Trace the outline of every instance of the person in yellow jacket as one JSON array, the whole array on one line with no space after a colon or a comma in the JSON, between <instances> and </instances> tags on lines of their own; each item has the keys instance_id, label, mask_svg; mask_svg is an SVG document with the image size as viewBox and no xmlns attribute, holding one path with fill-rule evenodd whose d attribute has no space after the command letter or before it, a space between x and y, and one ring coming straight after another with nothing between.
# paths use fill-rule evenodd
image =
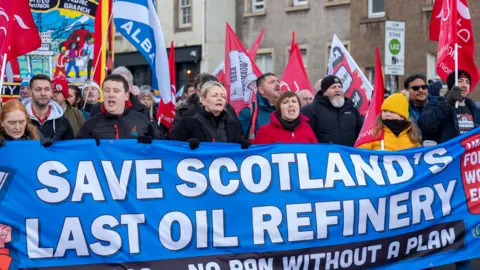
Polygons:
<instances>
[{"instance_id":1,"label":"person in yellow jacket","mask_svg":"<svg viewBox=\"0 0 480 270\"><path fill-rule=\"evenodd\" d=\"M400 93L396 93L388 97L383 103L381 109L382 110L381 114L377 119L377 123L374 132L374 136L378 137L378 140L360 145L359 148L371 150L378 150L395 151L418 147L421 145L421 138L416 125L409 120L409 113L408 92L403 91Z\"/></svg>"}]
</instances>

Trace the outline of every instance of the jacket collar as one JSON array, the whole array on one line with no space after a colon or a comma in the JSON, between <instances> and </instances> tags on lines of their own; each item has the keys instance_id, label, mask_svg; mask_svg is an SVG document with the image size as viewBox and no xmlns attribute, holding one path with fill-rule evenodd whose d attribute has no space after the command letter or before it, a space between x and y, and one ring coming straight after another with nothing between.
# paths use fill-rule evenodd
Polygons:
<instances>
[{"instance_id":1,"label":"jacket collar","mask_svg":"<svg viewBox=\"0 0 480 270\"><path fill-rule=\"evenodd\" d=\"M270 114L270 123L275 126L278 127L283 128L282 124L280 122L276 116L277 111L275 111ZM305 116L302 114L300 114L301 122L301 123L305 123L309 122L309 118Z\"/></svg>"}]
</instances>

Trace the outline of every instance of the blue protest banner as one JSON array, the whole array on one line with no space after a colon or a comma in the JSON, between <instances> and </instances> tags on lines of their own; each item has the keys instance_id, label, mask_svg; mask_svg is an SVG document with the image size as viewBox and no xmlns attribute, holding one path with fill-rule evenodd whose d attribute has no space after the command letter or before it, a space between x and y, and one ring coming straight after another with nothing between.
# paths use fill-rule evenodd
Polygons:
<instances>
[{"instance_id":1,"label":"blue protest banner","mask_svg":"<svg viewBox=\"0 0 480 270\"><path fill-rule=\"evenodd\" d=\"M186 143L162 141L147 145L128 140L104 141L98 146L91 140L59 142L45 149L36 141L10 142L0 149L0 224L11 226L13 233L12 241L6 245L13 261L11 268L61 267L57 269L109 269L96 264L126 264L125 269L308 269L395 269L399 268L422 269L477 257L480 246L480 134L478 129L442 145L399 152L368 151L333 145L274 145L254 146L244 151L236 144L201 144L199 149L191 151Z\"/></svg>"}]
</instances>

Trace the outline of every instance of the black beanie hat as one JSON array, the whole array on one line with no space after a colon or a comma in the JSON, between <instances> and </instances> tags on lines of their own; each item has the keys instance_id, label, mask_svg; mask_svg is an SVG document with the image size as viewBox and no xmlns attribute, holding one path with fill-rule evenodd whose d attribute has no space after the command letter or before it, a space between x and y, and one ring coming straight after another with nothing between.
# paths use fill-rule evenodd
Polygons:
<instances>
[{"instance_id":1,"label":"black beanie hat","mask_svg":"<svg viewBox=\"0 0 480 270\"><path fill-rule=\"evenodd\" d=\"M447 82L448 90L450 90L454 87L455 83L455 72L452 72L447 78ZM463 70L458 70L458 78L463 78L461 77L467 78L470 82L471 84L472 79L470 74L467 72Z\"/></svg>"},{"instance_id":2,"label":"black beanie hat","mask_svg":"<svg viewBox=\"0 0 480 270\"><path fill-rule=\"evenodd\" d=\"M328 75L322 79L321 84L321 88L319 92L323 95L326 90L334 84L337 83L339 83L343 85L341 79L334 75Z\"/></svg>"}]
</instances>

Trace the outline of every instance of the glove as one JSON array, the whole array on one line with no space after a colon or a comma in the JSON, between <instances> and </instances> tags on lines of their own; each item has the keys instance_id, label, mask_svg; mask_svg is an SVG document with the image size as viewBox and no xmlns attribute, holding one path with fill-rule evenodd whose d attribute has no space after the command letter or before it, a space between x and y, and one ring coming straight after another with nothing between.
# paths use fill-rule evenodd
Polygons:
<instances>
[{"instance_id":1,"label":"glove","mask_svg":"<svg viewBox=\"0 0 480 270\"><path fill-rule=\"evenodd\" d=\"M454 106L456 102L461 100L461 96L462 90L458 87L454 86L449 92L447 96L447 101L449 105Z\"/></svg>"},{"instance_id":2,"label":"glove","mask_svg":"<svg viewBox=\"0 0 480 270\"><path fill-rule=\"evenodd\" d=\"M238 142L241 146L241 149L248 149L250 147L251 143L246 139L242 137L241 137Z\"/></svg>"},{"instance_id":3,"label":"glove","mask_svg":"<svg viewBox=\"0 0 480 270\"><path fill-rule=\"evenodd\" d=\"M139 136L137 140L139 142L137 143L148 144L152 144L153 138L154 137L148 136Z\"/></svg>"},{"instance_id":4,"label":"glove","mask_svg":"<svg viewBox=\"0 0 480 270\"><path fill-rule=\"evenodd\" d=\"M0 138L0 147L2 147L6 144L6 140L4 138Z\"/></svg>"},{"instance_id":5,"label":"glove","mask_svg":"<svg viewBox=\"0 0 480 270\"><path fill-rule=\"evenodd\" d=\"M191 150L194 150L198 148L200 143L200 141L196 138L191 138L186 141L190 144L189 145Z\"/></svg>"},{"instance_id":6,"label":"glove","mask_svg":"<svg viewBox=\"0 0 480 270\"><path fill-rule=\"evenodd\" d=\"M40 144L46 148L50 147L54 142L56 140L52 138L42 138L40 142L42 143Z\"/></svg>"}]
</instances>

